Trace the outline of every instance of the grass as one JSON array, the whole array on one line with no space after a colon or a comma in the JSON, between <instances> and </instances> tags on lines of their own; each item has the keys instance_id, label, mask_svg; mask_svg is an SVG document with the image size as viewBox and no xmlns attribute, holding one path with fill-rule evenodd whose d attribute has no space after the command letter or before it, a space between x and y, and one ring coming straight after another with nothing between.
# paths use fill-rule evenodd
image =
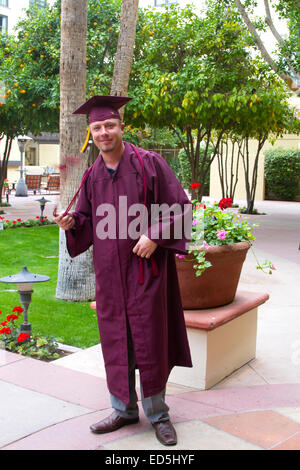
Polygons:
<instances>
[{"instance_id":1,"label":"grass","mask_svg":"<svg viewBox=\"0 0 300 470\"><path fill-rule=\"evenodd\" d=\"M44 283L36 284L33 288L32 300L28 312L29 321L32 326L32 331L43 336L53 335L62 343L82 348L89 347L99 342L96 312L90 308L89 302L68 302L55 298L58 266L58 243L59 231L56 225L25 228L8 229L0 231L0 277L19 273L25 265L30 272L50 276L50 281ZM0 283L0 299L1 321L5 320L6 315L11 313L13 306L21 305L16 285Z\"/></svg>"}]
</instances>

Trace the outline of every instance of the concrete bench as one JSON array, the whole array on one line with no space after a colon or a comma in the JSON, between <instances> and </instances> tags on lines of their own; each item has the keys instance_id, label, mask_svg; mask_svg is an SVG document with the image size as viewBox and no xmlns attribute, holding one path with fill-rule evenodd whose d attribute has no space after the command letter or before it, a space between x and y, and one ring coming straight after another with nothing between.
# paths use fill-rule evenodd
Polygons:
<instances>
[{"instance_id":1,"label":"concrete bench","mask_svg":"<svg viewBox=\"0 0 300 470\"><path fill-rule=\"evenodd\" d=\"M170 374L169 382L205 390L210 388L255 357L256 353L257 319L258 306L266 302L269 298L269 294L238 291L233 302L227 305L215 308L199 310L185 310L184 313L193 364L193 368L175 367Z\"/></svg>"},{"instance_id":2,"label":"concrete bench","mask_svg":"<svg viewBox=\"0 0 300 470\"><path fill-rule=\"evenodd\" d=\"M238 291L233 302L227 305L215 308L196 310L185 310L184 314L193 364L193 368L175 367L170 374L168 382L204 390L209 389L236 370L254 358L256 354L257 316L258 307L268 300L269 295L265 293L257 293L242 291ZM96 310L96 302L91 302L90 307Z\"/></svg>"}]
</instances>

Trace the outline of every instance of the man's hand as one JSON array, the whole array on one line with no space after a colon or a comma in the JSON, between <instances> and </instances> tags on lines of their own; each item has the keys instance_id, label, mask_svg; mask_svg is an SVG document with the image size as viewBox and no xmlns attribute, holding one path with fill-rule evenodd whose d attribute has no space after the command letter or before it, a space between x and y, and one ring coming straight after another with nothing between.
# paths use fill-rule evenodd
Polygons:
<instances>
[{"instance_id":1,"label":"man's hand","mask_svg":"<svg viewBox=\"0 0 300 470\"><path fill-rule=\"evenodd\" d=\"M74 227L75 223L75 221L73 215L69 214L68 213L65 217L61 214L54 218L54 222L59 225L59 227L63 229L64 230L69 230Z\"/></svg>"},{"instance_id":2,"label":"man's hand","mask_svg":"<svg viewBox=\"0 0 300 470\"><path fill-rule=\"evenodd\" d=\"M133 249L133 253L134 253L143 258L150 258L153 253L157 247L157 243L154 242L144 235L142 235L138 242Z\"/></svg>"}]
</instances>

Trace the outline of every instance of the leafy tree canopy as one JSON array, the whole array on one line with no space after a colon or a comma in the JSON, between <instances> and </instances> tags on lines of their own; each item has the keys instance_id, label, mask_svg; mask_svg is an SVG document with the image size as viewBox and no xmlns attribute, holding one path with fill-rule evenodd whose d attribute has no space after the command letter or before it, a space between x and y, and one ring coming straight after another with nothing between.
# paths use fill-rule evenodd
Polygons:
<instances>
[{"instance_id":1,"label":"leafy tree canopy","mask_svg":"<svg viewBox=\"0 0 300 470\"><path fill-rule=\"evenodd\" d=\"M0 108L0 131L6 134L13 132L15 135L30 131L36 134L47 131L58 131L59 115L59 76L60 54L60 0L51 7L48 5L45 9L41 9L34 5L30 7L25 18L18 23L16 36L0 35L0 80L4 83L5 91L5 102ZM87 85L90 95L100 92L104 94L109 92L118 35L120 7L121 0L89 0L88 7L87 65L88 69Z\"/></svg>"}]
</instances>

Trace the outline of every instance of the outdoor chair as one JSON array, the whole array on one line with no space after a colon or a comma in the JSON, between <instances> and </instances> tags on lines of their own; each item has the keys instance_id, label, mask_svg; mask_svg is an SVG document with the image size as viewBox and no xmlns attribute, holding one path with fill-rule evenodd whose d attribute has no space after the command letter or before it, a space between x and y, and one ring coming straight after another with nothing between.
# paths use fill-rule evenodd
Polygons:
<instances>
[{"instance_id":1,"label":"outdoor chair","mask_svg":"<svg viewBox=\"0 0 300 470\"><path fill-rule=\"evenodd\" d=\"M46 187L46 191L47 189L50 194L50 191L59 191L60 187L60 175L50 175L48 179L47 185Z\"/></svg>"},{"instance_id":2,"label":"outdoor chair","mask_svg":"<svg viewBox=\"0 0 300 470\"><path fill-rule=\"evenodd\" d=\"M38 191L41 193L41 185L42 175L28 175L28 173L25 177L25 181L28 191L32 190L35 195L37 190Z\"/></svg>"}]
</instances>

